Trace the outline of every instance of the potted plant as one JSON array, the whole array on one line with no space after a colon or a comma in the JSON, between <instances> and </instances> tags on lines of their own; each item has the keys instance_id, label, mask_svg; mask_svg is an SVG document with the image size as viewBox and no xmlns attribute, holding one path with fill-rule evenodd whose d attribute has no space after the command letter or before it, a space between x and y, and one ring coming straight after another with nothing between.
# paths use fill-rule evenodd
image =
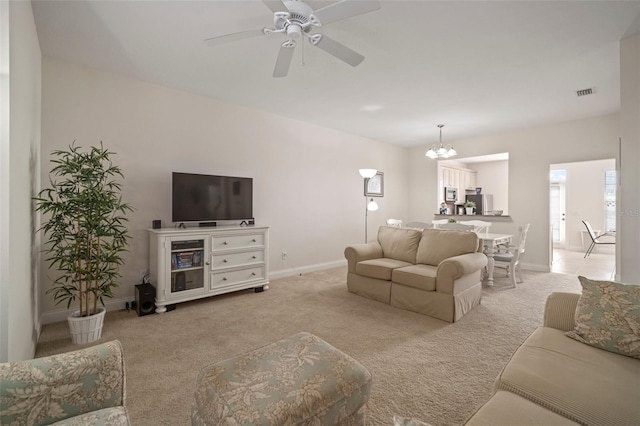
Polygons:
<instances>
[{"instance_id":1,"label":"potted plant","mask_svg":"<svg viewBox=\"0 0 640 426\"><path fill-rule=\"evenodd\" d=\"M474 214L474 210L476 206L475 202L469 200L464 203L465 211L466 215L472 215Z\"/></svg>"},{"instance_id":2,"label":"potted plant","mask_svg":"<svg viewBox=\"0 0 640 426\"><path fill-rule=\"evenodd\" d=\"M454 218L449 218L448 221L448 223L457 223L456 219Z\"/></svg>"},{"instance_id":3,"label":"potted plant","mask_svg":"<svg viewBox=\"0 0 640 426\"><path fill-rule=\"evenodd\" d=\"M120 276L118 270L123 261L121 257L130 238L125 224L128 220L125 215L132 210L129 204L122 202L121 185L116 178L124 178L120 168L112 164L111 153L100 142L100 147L91 147L86 153L73 143L67 150L53 151L51 161L55 166L50 173L50 187L41 190L35 200L36 210L43 214L44 222L39 231L43 231L48 238L44 251L50 268L56 268L60 273L46 294L52 293L55 303L66 301L68 309L75 300L79 309L68 317L73 343L88 343L100 338L105 312L104 299L113 297L112 290L118 286L117 280Z\"/></svg>"}]
</instances>

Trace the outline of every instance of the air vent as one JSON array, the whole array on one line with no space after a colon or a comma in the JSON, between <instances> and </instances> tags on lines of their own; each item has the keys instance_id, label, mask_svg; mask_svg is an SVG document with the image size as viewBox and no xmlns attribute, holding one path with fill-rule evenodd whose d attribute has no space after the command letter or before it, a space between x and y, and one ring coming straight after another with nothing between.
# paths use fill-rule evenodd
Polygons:
<instances>
[{"instance_id":1,"label":"air vent","mask_svg":"<svg viewBox=\"0 0 640 426\"><path fill-rule=\"evenodd\" d=\"M594 92L592 88L586 88L588 89L578 90L576 93L578 97L590 95L592 95Z\"/></svg>"}]
</instances>

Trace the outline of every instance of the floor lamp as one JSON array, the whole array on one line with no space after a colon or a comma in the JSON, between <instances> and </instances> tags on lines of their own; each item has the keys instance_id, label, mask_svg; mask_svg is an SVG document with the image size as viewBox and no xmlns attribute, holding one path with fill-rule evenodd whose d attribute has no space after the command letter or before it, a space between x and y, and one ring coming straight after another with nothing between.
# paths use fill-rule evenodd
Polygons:
<instances>
[{"instance_id":1,"label":"floor lamp","mask_svg":"<svg viewBox=\"0 0 640 426\"><path fill-rule=\"evenodd\" d=\"M368 211L374 211L378 210L378 206L376 202L371 197L371 201L367 201L366 188L366 181L376 175L377 171L376 169L359 169L359 173L365 180L365 187L364 185L365 191L365 243L369 242L368 241Z\"/></svg>"}]
</instances>

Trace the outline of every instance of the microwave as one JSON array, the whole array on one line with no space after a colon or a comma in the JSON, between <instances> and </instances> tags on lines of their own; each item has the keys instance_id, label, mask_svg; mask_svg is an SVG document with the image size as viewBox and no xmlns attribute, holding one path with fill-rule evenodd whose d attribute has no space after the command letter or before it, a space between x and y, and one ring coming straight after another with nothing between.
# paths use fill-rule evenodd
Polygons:
<instances>
[{"instance_id":1,"label":"microwave","mask_svg":"<svg viewBox=\"0 0 640 426\"><path fill-rule=\"evenodd\" d=\"M457 193L458 189L454 187L445 187L444 191L445 195L445 202L456 202L457 200Z\"/></svg>"}]
</instances>

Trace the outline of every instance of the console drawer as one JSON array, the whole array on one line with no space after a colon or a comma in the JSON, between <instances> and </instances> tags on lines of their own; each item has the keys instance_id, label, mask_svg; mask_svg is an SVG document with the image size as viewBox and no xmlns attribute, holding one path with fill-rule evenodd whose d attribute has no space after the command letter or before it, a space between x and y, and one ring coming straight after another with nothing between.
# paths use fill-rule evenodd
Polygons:
<instances>
[{"instance_id":1,"label":"console drawer","mask_svg":"<svg viewBox=\"0 0 640 426\"><path fill-rule=\"evenodd\" d=\"M235 284L252 281L264 280L265 276L265 268L261 266L259 267L249 268L245 269L223 272L211 273L210 288L212 290L222 287L231 286Z\"/></svg>"},{"instance_id":2,"label":"console drawer","mask_svg":"<svg viewBox=\"0 0 640 426\"><path fill-rule=\"evenodd\" d=\"M212 236L211 243L211 251L219 251L232 249L256 247L260 247L264 246L265 242L263 233L255 234L240 234L224 236Z\"/></svg>"},{"instance_id":3,"label":"console drawer","mask_svg":"<svg viewBox=\"0 0 640 426\"><path fill-rule=\"evenodd\" d=\"M234 253L220 254L213 254L211 257L211 270L215 270L232 267L255 264L264 262L264 250L257 250L253 251L239 252Z\"/></svg>"}]
</instances>

